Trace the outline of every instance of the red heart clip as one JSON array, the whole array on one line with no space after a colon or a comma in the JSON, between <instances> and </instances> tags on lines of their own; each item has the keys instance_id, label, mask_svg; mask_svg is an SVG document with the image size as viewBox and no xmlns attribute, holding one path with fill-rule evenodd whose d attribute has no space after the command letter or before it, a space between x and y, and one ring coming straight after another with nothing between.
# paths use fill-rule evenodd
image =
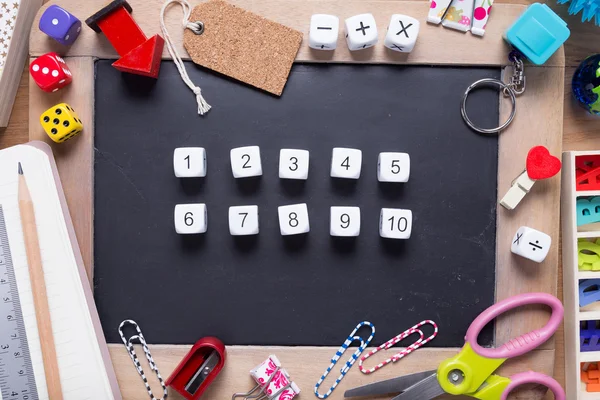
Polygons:
<instances>
[{"instance_id":1,"label":"red heart clip","mask_svg":"<svg viewBox=\"0 0 600 400\"><path fill-rule=\"evenodd\" d=\"M559 172L561 168L561 162L558 158L551 155L546 147L542 146L535 146L528 152L526 163L526 168L529 178L536 180L551 178Z\"/></svg>"}]
</instances>

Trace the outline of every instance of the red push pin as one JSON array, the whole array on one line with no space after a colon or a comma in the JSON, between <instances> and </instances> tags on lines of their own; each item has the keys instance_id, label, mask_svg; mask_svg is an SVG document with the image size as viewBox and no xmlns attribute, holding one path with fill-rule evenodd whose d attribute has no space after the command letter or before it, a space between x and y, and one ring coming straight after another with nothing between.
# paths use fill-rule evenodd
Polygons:
<instances>
[{"instance_id":1,"label":"red push pin","mask_svg":"<svg viewBox=\"0 0 600 400\"><path fill-rule=\"evenodd\" d=\"M103 32L121 58L112 64L119 71L157 78L159 73L162 52L164 45L164 39L158 34L148 39L131 15L132 9L126 0L115 0L85 20L88 26L98 33Z\"/></svg>"}]
</instances>

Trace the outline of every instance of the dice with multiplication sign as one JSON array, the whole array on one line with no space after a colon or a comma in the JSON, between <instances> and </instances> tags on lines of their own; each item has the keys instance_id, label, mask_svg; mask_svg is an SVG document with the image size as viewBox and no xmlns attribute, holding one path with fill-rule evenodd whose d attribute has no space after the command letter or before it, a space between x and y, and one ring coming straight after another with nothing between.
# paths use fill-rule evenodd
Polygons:
<instances>
[{"instance_id":1,"label":"dice with multiplication sign","mask_svg":"<svg viewBox=\"0 0 600 400\"><path fill-rule=\"evenodd\" d=\"M185 178L206 177L207 172L206 150L201 147L183 147L174 149L173 162L175 176L179 178Z\"/></svg>"},{"instance_id":2,"label":"dice with multiplication sign","mask_svg":"<svg viewBox=\"0 0 600 400\"><path fill-rule=\"evenodd\" d=\"M262 166L259 146L249 146L243 147L235 148L230 151L230 156L232 171L234 178L242 178L258 176L262 176Z\"/></svg>"},{"instance_id":3,"label":"dice with multiplication sign","mask_svg":"<svg viewBox=\"0 0 600 400\"><path fill-rule=\"evenodd\" d=\"M335 178L358 179L360 176L362 165L362 151L357 149L345 148L334 148L332 152L332 156L330 176Z\"/></svg>"},{"instance_id":4,"label":"dice with multiplication sign","mask_svg":"<svg viewBox=\"0 0 600 400\"><path fill-rule=\"evenodd\" d=\"M72 107L71 107L66 103L60 103L46 110L40 117L40 122L44 130L53 141L57 143L61 143L79 134L83 129L82 121Z\"/></svg>"},{"instance_id":5,"label":"dice with multiplication sign","mask_svg":"<svg viewBox=\"0 0 600 400\"><path fill-rule=\"evenodd\" d=\"M73 15L64 9L56 5L50 5L44 12L40 18L39 25L39 29L53 39L64 45L69 45L73 44L80 34L82 25L81 21Z\"/></svg>"},{"instance_id":6,"label":"dice with multiplication sign","mask_svg":"<svg viewBox=\"0 0 600 400\"><path fill-rule=\"evenodd\" d=\"M545 233L522 225L517 231L512 240L511 248L511 252L538 263L541 263L546 257L549 251L551 244L551 237Z\"/></svg>"},{"instance_id":7,"label":"dice with multiplication sign","mask_svg":"<svg viewBox=\"0 0 600 400\"><path fill-rule=\"evenodd\" d=\"M412 228L412 210L404 209L381 208L380 218L379 231L381 237L391 239L410 239Z\"/></svg>"},{"instance_id":8,"label":"dice with multiplication sign","mask_svg":"<svg viewBox=\"0 0 600 400\"><path fill-rule=\"evenodd\" d=\"M207 232L207 208L205 204L200 203L198 204L176 204L174 212L174 221L175 229L178 234L199 234Z\"/></svg>"},{"instance_id":9,"label":"dice with multiplication sign","mask_svg":"<svg viewBox=\"0 0 600 400\"><path fill-rule=\"evenodd\" d=\"M45 92L55 92L68 85L72 82L72 74L63 58L53 52L50 52L39 57L31 62L29 70L32 77L38 86Z\"/></svg>"},{"instance_id":10,"label":"dice with multiplication sign","mask_svg":"<svg viewBox=\"0 0 600 400\"><path fill-rule=\"evenodd\" d=\"M309 151L296 149L280 149L279 170L279 177L283 179L289 179L306 180L308 176L309 164Z\"/></svg>"},{"instance_id":11,"label":"dice with multiplication sign","mask_svg":"<svg viewBox=\"0 0 600 400\"><path fill-rule=\"evenodd\" d=\"M339 31L339 19L337 16L325 14L316 14L311 17L309 32L309 47L319 50L336 50Z\"/></svg>"},{"instance_id":12,"label":"dice with multiplication sign","mask_svg":"<svg viewBox=\"0 0 600 400\"><path fill-rule=\"evenodd\" d=\"M337 237L356 237L360 235L361 221L361 215L359 207L332 206L330 209L330 235Z\"/></svg>"},{"instance_id":13,"label":"dice with multiplication sign","mask_svg":"<svg viewBox=\"0 0 600 400\"><path fill-rule=\"evenodd\" d=\"M295 235L307 233L310 231L309 217L307 206L304 202L303 204L297 204L278 207L278 213L281 236Z\"/></svg>"},{"instance_id":14,"label":"dice with multiplication sign","mask_svg":"<svg viewBox=\"0 0 600 400\"><path fill-rule=\"evenodd\" d=\"M374 46L377 42L378 38L378 33L375 20L372 14L361 14L349 18L345 20L346 39L349 50L353 51L360 50Z\"/></svg>"},{"instance_id":15,"label":"dice with multiplication sign","mask_svg":"<svg viewBox=\"0 0 600 400\"><path fill-rule=\"evenodd\" d=\"M384 45L388 48L395 51L409 53L413 50L419 33L420 23L417 19L406 15L398 14L394 14L391 18L384 42Z\"/></svg>"},{"instance_id":16,"label":"dice with multiplication sign","mask_svg":"<svg viewBox=\"0 0 600 400\"><path fill-rule=\"evenodd\" d=\"M229 208L228 218L229 220L229 228L231 236L236 236L255 235L259 233L259 220L258 205L248 205L246 206L233 206Z\"/></svg>"},{"instance_id":17,"label":"dice with multiplication sign","mask_svg":"<svg viewBox=\"0 0 600 400\"><path fill-rule=\"evenodd\" d=\"M392 152L383 152L379 154L378 160L377 171L378 180L381 182L406 182L409 180L410 172L410 157L408 153Z\"/></svg>"}]
</instances>

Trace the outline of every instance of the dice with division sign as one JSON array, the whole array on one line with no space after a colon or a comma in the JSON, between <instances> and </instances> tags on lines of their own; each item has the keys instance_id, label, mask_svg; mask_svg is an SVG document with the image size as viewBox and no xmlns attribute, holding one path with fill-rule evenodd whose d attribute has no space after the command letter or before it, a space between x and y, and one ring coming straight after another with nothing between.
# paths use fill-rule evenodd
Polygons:
<instances>
[{"instance_id":1,"label":"dice with division sign","mask_svg":"<svg viewBox=\"0 0 600 400\"><path fill-rule=\"evenodd\" d=\"M538 263L541 263L546 257L549 251L551 244L551 237L545 233L522 225L517 231L512 240L511 248L511 252Z\"/></svg>"},{"instance_id":2,"label":"dice with division sign","mask_svg":"<svg viewBox=\"0 0 600 400\"><path fill-rule=\"evenodd\" d=\"M262 175L262 166L259 146L245 146L247 147L242 147L231 149L230 156L232 171L234 178L242 178L258 176Z\"/></svg>"},{"instance_id":3,"label":"dice with division sign","mask_svg":"<svg viewBox=\"0 0 600 400\"><path fill-rule=\"evenodd\" d=\"M207 208L205 204L176 204L174 212L174 219L175 229L178 234L199 234L207 232Z\"/></svg>"},{"instance_id":4,"label":"dice with division sign","mask_svg":"<svg viewBox=\"0 0 600 400\"><path fill-rule=\"evenodd\" d=\"M31 77L42 90L46 92L55 92L68 85L72 82L72 74L63 58L53 52L49 52L32 61L29 69Z\"/></svg>"},{"instance_id":5,"label":"dice with division sign","mask_svg":"<svg viewBox=\"0 0 600 400\"><path fill-rule=\"evenodd\" d=\"M343 148L334 148L332 152L331 170L330 175L335 178L358 179L360 176L362 164L362 151L357 149Z\"/></svg>"},{"instance_id":6,"label":"dice with division sign","mask_svg":"<svg viewBox=\"0 0 600 400\"><path fill-rule=\"evenodd\" d=\"M254 205L249 205L247 206L233 206L229 208L228 218L229 220L229 228L231 236L236 236L255 235L259 233L259 219L258 206Z\"/></svg>"},{"instance_id":7,"label":"dice with division sign","mask_svg":"<svg viewBox=\"0 0 600 400\"><path fill-rule=\"evenodd\" d=\"M44 130L53 141L57 143L63 142L79 134L83 129L82 122L76 112L66 103L60 103L46 110L40 117L40 122Z\"/></svg>"},{"instance_id":8,"label":"dice with division sign","mask_svg":"<svg viewBox=\"0 0 600 400\"><path fill-rule=\"evenodd\" d=\"M361 14L349 18L345 20L346 39L349 50L352 51L360 50L374 46L377 42L378 38L378 33L375 19L372 14Z\"/></svg>"},{"instance_id":9,"label":"dice with division sign","mask_svg":"<svg viewBox=\"0 0 600 400\"><path fill-rule=\"evenodd\" d=\"M324 14L314 14L311 18L309 33L309 47L319 50L332 50L336 49L339 30L339 19L337 16Z\"/></svg>"},{"instance_id":10,"label":"dice with division sign","mask_svg":"<svg viewBox=\"0 0 600 400\"><path fill-rule=\"evenodd\" d=\"M307 233L310 231L309 219L307 206L304 202L303 204L297 204L278 207L278 213L281 236L295 235Z\"/></svg>"},{"instance_id":11,"label":"dice with division sign","mask_svg":"<svg viewBox=\"0 0 600 400\"><path fill-rule=\"evenodd\" d=\"M201 147L183 147L174 149L173 163L175 176L180 178L197 177L205 177L207 172L206 150Z\"/></svg>"},{"instance_id":12,"label":"dice with division sign","mask_svg":"<svg viewBox=\"0 0 600 400\"><path fill-rule=\"evenodd\" d=\"M306 180L308 176L309 164L309 151L305 150L291 149L280 149L279 172L279 177L283 179L293 179Z\"/></svg>"},{"instance_id":13,"label":"dice with division sign","mask_svg":"<svg viewBox=\"0 0 600 400\"><path fill-rule=\"evenodd\" d=\"M383 44L388 48L395 51L409 53L413 50L419 33L420 23L417 19L406 15L398 14L394 14L391 18L387 33Z\"/></svg>"},{"instance_id":14,"label":"dice with division sign","mask_svg":"<svg viewBox=\"0 0 600 400\"><path fill-rule=\"evenodd\" d=\"M412 210L401 209L383 208L382 207L380 217L380 224L379 231L381 237L391 239L410 239L412 228Z\"/></svg>"},{"instance_id":15,"label":"dice with division sign","mask_svg":"<svg viewBox=\"0 0 600 400\"><path fill-rule=\"evenodd\" d=\"M330 209L330 235L338 237L354 237L359 236L361 225L361 215L359 207L350 207L332 206Z\"/></svg>"},{"instance_id":16,"label":"dice with division sign","mask_svg":"<svg viewBox=\"0 0 600 400\"><path fill-rule=\"evenodd\" d=\"M39 25L39 29L53 39L64 45L69 45L73 44L80 34L82 24L80 20L64 9L56 5L50 5L44 12L40 18Z\"/></svg>"},{"instance_id":17,"label":"dice with division sign","mask_svg":"<svg viewBox=\"0 0 600 400\"><path fill-rule=\"evenodd\" d=\"M379 154L378 160L377 171L378 180L381 182L407 182L410 175L410 157L408 153L392 152L383 152Z\"/></svg>"}]
</instances>

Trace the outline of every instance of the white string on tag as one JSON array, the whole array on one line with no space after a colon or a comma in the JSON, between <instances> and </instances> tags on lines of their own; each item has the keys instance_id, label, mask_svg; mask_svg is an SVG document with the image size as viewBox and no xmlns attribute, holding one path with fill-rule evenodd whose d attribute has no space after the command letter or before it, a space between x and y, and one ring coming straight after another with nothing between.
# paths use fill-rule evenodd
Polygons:
<instances>
[{"instance_id":1,"label":"white string on tag","mask_svg":"<svg viewBox=\"0 0 600 400\"><path fill-rule=\"evenodd\" d=\"M161 26L161 30L165 38L168 50L180 74L182 79L186 84L195 94L198 105L198 114L203 115L211 109L211 106L206 102L201 93L201 89L192 82L186 70L185 66L174 45L166 27L165 18L166 9L172 4L180 4L183 9L184 14L183 21L183 25L184 29L190 29L196 34L201 34L205 28L201 22L190 22L189 20L192 10L190 4L185 0L167 0L161 10L160 18Z\"/></svg>"}]
</instances>

